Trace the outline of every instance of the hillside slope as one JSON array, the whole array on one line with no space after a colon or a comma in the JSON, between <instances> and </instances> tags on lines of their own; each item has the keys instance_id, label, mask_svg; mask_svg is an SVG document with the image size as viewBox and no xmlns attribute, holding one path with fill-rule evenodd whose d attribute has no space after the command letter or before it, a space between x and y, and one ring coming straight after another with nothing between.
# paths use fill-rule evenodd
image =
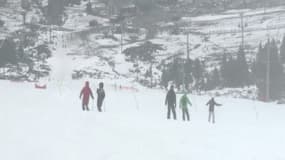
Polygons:
<instances>
[{"instance_id":1,"label":"hillside slope","mask_svg":"<svg viewBox=\"0 0 285 160\"><path fill-rule=\"evenodd\" d=\"M88 72L97 74L100 72L108 77L126 76L135 78L137 75L133 71L133 67L137 64L142 77L153 62L157 67L164 60L170 59L174 56L186 57L186 51L187 49L185 32L190 31L190 58L194 59L197 58L204 59L208 67L216 66L224 53L235 55L241 43L240 13L244 13L245 37L245 50L247 54L248 61L252 61L257 51L259 43L265 43L268 38L281 40L285 32L285 24L283 20L285 16L285 7L279 7L263 9L231 10L215 15L206 15L195 17L184 17L179 21L168 24L175 28L179 28L183 31L177 34L170 34L172 29L165 29L165 24L159 23L161 28L154 37L147 40L155 45L159 45L164 49L151 53L154 59L150 61L133 60L129 61L129 57L121 53L121 49L125 50L139 46L143 46L145 42L143 33L138 34L138 40L133 40L130 38L133 34L127 32L122 35L118 33L111 36L104 35L105 29L95 28L88 27L89 20L96 19L100 25L108 25L108 20L106 19L88 15L82 13L84 10L84 5L75 7L78 9L71 8L67 8L67 12L72 14L71 18L65 26L74 32L77 41L76 46L67 46L75 49L73 54L79 64L85 64L81 67L77 68L77 72L84 70L88 70ZM158 79L161 72L154 67L155 78ZM122 36L123 43L120 42ZM280 40L276 42L280 45Z\"/></svg>"},{"instance_id":2,"label":"hillside slope","mask_svg":"<svg viewBox=\"0 0 285 160\"><path fill-rule=\"evenodd\" d=\"M207 122L208 110L205 104L209 97L189 95L193 104L190 110L191 122L182 122L180 110L178 112L179 120L166 120L166 108L163 104L165 93L158 91L140 88L139 92L134 92L123 90L115 90L112 83L106 83L107 98L104 106L105 112L97 113L93 102L91 102L93 110L89 112L82 112L78 95L82 84L73 80L62 84L54 83L49 85L48 90L37 90L33 88L33 84L25 83L14 83L1 81L0 89L7 91L0 93L2 100L0 111L0 126L1 124L0 141L1 159L12 160L36 160L40 159L47 160L77 160L86 159L115 160L138 159L163 159L167 160L178 159L189 159L238 160L242 159L247 160L257 159L262 160L281 160L285 158L283 150L285 142L283 125L285 110L284 106L278 106L251 101L227 98L220 98L216 100L224 105L216 110L217 123L213 125ZM91 81L92 90L98 81Z\"/></svg>"}]
</instances>

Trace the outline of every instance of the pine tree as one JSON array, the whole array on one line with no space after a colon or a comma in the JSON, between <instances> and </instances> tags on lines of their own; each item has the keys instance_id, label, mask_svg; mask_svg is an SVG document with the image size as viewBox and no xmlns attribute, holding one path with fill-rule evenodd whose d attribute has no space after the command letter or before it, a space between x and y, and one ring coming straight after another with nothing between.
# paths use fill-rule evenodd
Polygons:
<instances>
[{"instance_id":1,"label":"pine tree","mask_svg":"<svg viewBox=\"0 0 285 160\"><path fill-rule=\"evenodd\" d=\"M195 59L193 69L193 75L195 83L195 87L198 88L199 88L200 83L203 77L203 70L201 62L199 59Z\"/></svg>"},{"instance_id":2,"label":"pine tree","mask_svg":"<svg viewBox=\"0 0 285 160\"><path fill-rule=\"evenodd\" d=\"M223 87L227 86L227 82L228 84L227 79L227 74L228 70L227 65L228 61L226 53L224 53L223 56L221 66L221 70L222 84Z\"/></svg>"},{"instance_id":3,"label":"pine tree","mask_svg":"<svg viewBox=\"0 0 285 160\"><path fill-rule=\"evenodd\" d=\"M257 55L256 56L256 60L254 69L254 73L257 87L258 87L259 93L258 91L258 96L260 100L265 100L265 94L266 96L265 90L266 92L266 62L267 58L266 55L266 51L265 51L267 47L266 47L269 43L268 41L263 48L263 45L260 43Z\"/></svg>"},{"instance_id":4,"label":"pine tree","mask_svg":"<svg viewBox=\"0 0 285 160\"><path fill-rule=\"evenodd\" d=\"M256 60L253 60L253 61L249 67L250 69L249 81L251 85L252 84L255 85L256 83L256 74L255 76L256 68Z\"/></svg>"},{"instance_id":5,"label":"pine tree","mask_svg":"<svg viewBox=\"0 0 285 160\"><path fill-rule=\"evenodd\" d=\"M248 64L247 64L245 55L244 50L240 47L237 58L237 68L238 70L237 75L238 73L237 77L239 82L238 83L239 86L242 86L249 85L249 69Z\"/></svg>"},{"instance_id":6,"label":"pine tree","mask_svg":"<svg viewBox=\"0 0 285 160\"><path fill-rule=\"evenodd\" d=\"M239 82L239 80L237 79L238 75L237 72L239 71L238 68L236 60L231 57L233 56L229 56L224 65L222 68L222 73L224 86L227 87L237 87Z\"/></svg>"},{"instance_id":7,"label":"pine tree","mask_svg":"<svg viewBox=\"0 0 285 160\"><path fill-rule=\"evenodd\" d=\"M226 74L227 81L227 86L230 87L238 87L239 82L239 78L238 80L239 77L238 74L239 70L238 67L237 62L234 58L230 57L227 64L227 76Z\"/></svg>"},{"instance_id":8,"label":"pine tree","mask_svg":"<svg viewBox=\"0 0 285 160\"><path fill-rule=\"evenodd\" d=\"M91 2L88 2L86 6L86 10L87 14L92 14L93 13L92 6Z\"/></svg>"},{"instance_id":9,"label":"pine tree","mask_svg":"<svg viewBox=\"0 0 285 160\"><path fill-rule=\"evenodd\" d=\"M245 54L242 48L240 47L238 52L237 54L237 58L232 58L232 56L228 56L224 53L221 64L221 85L224 87L242 87L246 85L249 85L250 80L249 79L250 76L249 67L246 60Z\"/></svg>"},{"instance_id":10,"label":"pine tree","mask_svg":"<svg viewBox=\"0 0 285 160\"><path fill-rule=\"evenodd\" d=\"M261 100L266 100L265 98L266 93L267 77L267 66L269 62L269 66L270 65L269 78L270 81L269 86L270 99L273 100L280 98L283 88L282 86L283 82L283 69L278 52L278 48L276 43L275 40L270 41L268 40L264 47L260 47L256 58L255 73L256 77L256 81L259 92L259 95L258 95ZM270 60L268 58L269 56Z\"/></svg>"},{"instance_id":11,"label":"pine tree","mask_svg":"<svg viewBox=\"0 0 285 160\"><path fill-rule=\"evenodd\" d=\"M57 25L61 25L63 21L64 7L64 0L48 0L48 23L51 24Z\"/></svg>"},{"instance_id":12,"label":"pine tree","mask_svg":"<svg viewBox=\"0 0 285 160\"><path fill-rule=\"evenodd\" d=\"M280 55L281 61L284 65L285 63L285 37L284 35L280 49Z\"/></svg>"},{"instance_id":13,"label":"pine tree","mask_svg":"<svg viewBox=\"0 0 285 160\"><path fill-rule=\"evenodd\" d=\"M214 88L217 88L220 84L221 80L220 76L220 72L219 72L218 68L215 68L213 72L212 79L212 83Z\"/></svg>"},{"instance_id":14,"label":"pine tree","mask_svg":"<svg viewBox=\"0 0 285 160\"><path fill-rule=\"evenodd\" d=\"M170 67L169 72L170 81L172 81L177 85L175 86L180 86L183 82L183 76L184 74L182 69L183 67L181 61L180 63L181 59L175 58L173 62Z\"/></svg>"},{"instance_id":15,"label":"pine tree","mask_svg":"<svg viewBox=\"0 0 285 160\"><path fill-rule=\"evenodd\" d=\"M185 88L188 89L189 89L190 85L189 87L190 83L194 82L193 81L192 72L193 65L192 67L192 61L193 60L190 59L186 60L186 61L184 65L184 81L186 85Z\"/></svg>"},{"instance_id":16,"label":"pine tree","mask_svg":"<svg viewBox=\"0 0 285 160\"><path fill-rule=\"evenodd\" d=\"M283 67L280 60L279 54L278 47L275 40L272 40L271 44L270 53L271 51L270 58L270 94L270 98L275 99L281 98L280 97L282 92L283 76Z\"/></svg>"},{"instance_id":17,"label":"pine tree","mask_svg":"<svg viewBox=\"0 0 285 160\"><path fill-rule=\"evenodd\" d=\"M17 51L18 58L21 60L23 59L25 55L24 48L22 45L20 45Z\"/></svg>"},{"instance_id":18,"label":"pine tree","mask_svg":"<svg viewBox=\"0 0 285 160\"><path fill-rule=\"evenodd\" d=\"M7 40L4 40L2 47L0 49L0 58L2 62L2 66L8 64L17 64L18 60L16 45L14 41L10 39L5 39Z\"/></svg>"},{"instance_id":19,"label":"pine tree","mask_svg":"<svg viewBox=\"0 0 285 160\"><path fill-rule=\"evenodd\" d=\"M207 90L211 90L216 88L219 87L219 86L221 82L220 73L218 68L215 68L211 73L206 75L207 79L206 88Z\"/></svg>"},{"instance_id":20,"label":"pine tree","mask_svg":"<svg viewBox=\"0 0 285 160\"><path fill-rule=\"evenodd\" d=\"M169 74L167 70L165 69L163 69L161 77L161 85L166 89L167 89L169 80L170 78L169 79Z\"/></svg>"}]
</instances>

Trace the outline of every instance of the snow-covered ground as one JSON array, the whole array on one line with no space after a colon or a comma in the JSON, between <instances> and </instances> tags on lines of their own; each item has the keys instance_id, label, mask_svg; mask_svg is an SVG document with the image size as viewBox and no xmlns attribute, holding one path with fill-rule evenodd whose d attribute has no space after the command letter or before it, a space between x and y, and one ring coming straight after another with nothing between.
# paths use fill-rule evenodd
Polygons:
<instances>
[{"instance_id":1,"label":"snow-covered ground","mask_svg":"<svg viewBox=\"0 0 285 160\"><path fill-rule=\"evenodd\" d=\"M143 89L141 87L138 93L124 90L115 90L111 82L107 82L106 87L107 97L105 103L105 112L99 114L95 109L89 112L83 112L80 105L79 94L83 81L66 81L62 83L54 82L49 83L47 90L38 90L34 88L32 83L15 83L1 80L0 85L1 92L0 119L1 130L0 135L0 159L11 160L83 160L95 159L106 160L126 160L130 159L143 160L155 160L159 159L170 160L176 159L183 160L191 159L200 160L277 160L284 160L285 135L284 124L285 107L272 104L265 104L253 101L225 98L217 98L217 101L224 105L216 110L216 124L207 123L208 109L205 104L209 97L204 97L189 95L193 105L190 109L191 122L185 122L181 121L181 113L178 109L178 121L166 120L166 108L164 104L165 91ZM91 81L91 86L94 91L99 80ZM93 109L94 102L90 101Z\"/></svg>"}]
</instances>

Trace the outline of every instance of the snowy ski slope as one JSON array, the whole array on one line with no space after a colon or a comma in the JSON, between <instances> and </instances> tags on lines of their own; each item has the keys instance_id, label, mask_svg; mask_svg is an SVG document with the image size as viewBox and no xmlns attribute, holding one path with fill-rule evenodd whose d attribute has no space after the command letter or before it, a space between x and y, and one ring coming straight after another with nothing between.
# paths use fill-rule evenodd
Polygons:
<instances>
[{"instance_id":1,"label":"snowy ski slope","mask_svg":"<svg viewBox=\"0 0 285 160\"><path fill-rule=\"evenodd\" d=\"M66 39L57 41L52 57L49 61L52 71L49 78L41 82L48 85L46 90L34 89L34 83L0 81L0 127L0 159L7 160L123 160L133 159L138 160L209 160L285 160L285 136L284 121L285 109L284 105L267 104L259 102L221 97L216 100L224 105L216 110L216 125L207 123L208 109L205 104L210 97L204 96L189 95L193 105L190 109L191 122L181 122L181 111L177 109L179 120L166 120L166 108L164 104L165 92L160 90L149 90L132 83L127 79L115 80L90 80L93 92L100 81L104 81L106 85L106 91L107 97L104 105L105 113L98 113L95 108L95 102L91 101L92 112L82 112L81 107L81 102L79 98L79 93L86 79L75 81L71 80L71 75L75 69L91 70L95 68L104 71L113 72L113 69L126 76L132 64L126 62L123 55L119 54L119 48L118 43L107 39L100 41L96 38L96 34L90 35L90 45L96 47L86 49L93 52L88 57L83 39L76 39L71 42L66 42ZM240 39L238 34L221 36L209 36L210 42L203 41L204 37L200 35L192 35L192 47L198 44L203 44L191 52L193 57L207 56L214 51L223 49L223 46L229 48L238 46ZM168 48L162 53L158 53L159 60L171 55L177 51L185 51L185 35L171 36L167 34L162 34L151 41L163 44ZM195 21L216 20L214 24L207 26L214 28L223 24L237 24L239 20L236 10L226 13L228 16L235 15L229 22L226 16L212 17L195 17ZM273 12L264 24L278 22L283 23L284 11ZM84 17L79 24L70 19L65 27L85 29L90 17ZM266 39L266 32L262 30L260 34L251 34L246 41L248 43L260 43L255 39ZM119 85L138 88L138 92L118 89ZM103 59L108 59L114 61L116 69L109 65ZM272 35L282 36L284 30L276 30ZM99 48L105 44L117 46L111 49ZM56 33L57 38L69 36L69 33ZM138 45L136 43L127 45L123 47ZM103 57L99 58L100 53L104 53ZM85 19L84 26L76 26L82 24ZM18 26L14 20L12 25ZM64 48L64 40L68 47ZM269 20L273 17L274 21Z\"/></svg>"},{"instance_id":2,"label":"snowy ski slope","mask_svg":"<svg viewBox=\"0 0 285 160\"><path fill-rule=\"evenodd\" d=\"M46 90L35 90L32 83L20 83L0 81L1 92L0 121L1 130L0 135L0 159L11 160L88 160L98 159L103 160L127 160L131 159L142 160L156 160L160 159L169 160L185 160L189 159L202 160L255 160L285 160L284 152L285 142L284 118L285 110L284 106L280 106L245 100L225 98L217 98L217 101L224 105L216 110L217 123L213 125L207 122L208 110L205 104L209 97L204 97L189 95L193 105L190 109L191 122L182 122L180 109L178 112L179 120L166 120L166 108L163 104L165 95L163 91L140 88L139 92L134 92L123 90L115 90L108 81L106 90L107 96L104 113L99 113L94 110L87 112L81 111L79 94L83 81L68 81L61 83L50 82ZM99 81L91 81L91 86L94 91Z\"/></svg>"}]
</instances>

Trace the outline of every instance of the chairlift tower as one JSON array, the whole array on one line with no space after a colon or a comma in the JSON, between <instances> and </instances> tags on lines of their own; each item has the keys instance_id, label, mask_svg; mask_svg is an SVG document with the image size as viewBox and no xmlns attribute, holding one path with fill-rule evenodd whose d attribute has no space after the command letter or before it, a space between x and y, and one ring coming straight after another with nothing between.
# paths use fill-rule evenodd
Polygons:
<instances>
[{"instance_id":1,"label":"chairlift tower","mask_svg":"<svg viewBox=\"0 0 285 160\"><path fill-rule=\"evenodd\" d=\"M185 66L186 62L190 60L190 30L189 28L185 28L184 31L184 32L186 35L186 58L187 59L183 60L183 65L182 69L183 75L183 89L186 89L186 85L187 87L185 80L186 76L185 71Z\"/></svg>"},{"instance_id":2,"label":"chairlift tower","mask_svg":"<svg viewBox=\"0 0 285 160\"><path fill-rule=\"evenodd\" d=\"M244 24L244 13L242 13L244 12L240 13L240 17L241 21L240 25L241 31L241 44L242 50L244 50L245 44L244 38L245 40L244 34L244 30L246 26L246 24Z\"/></svg>"},{"instance_id":3,"label":"chairlift tower","mask_svg":"<svg viewBox=\"0 0 285 160\"><path fill-rule=\"evenodd\" d=\"M266 74L266 96L265 98L267 98L264 100L269 101L270 99L270 68L271 70L270 61L270 37L268 29L267 31L268 42L267 47L267 59Z\"/></svg>"}]
</instances>

